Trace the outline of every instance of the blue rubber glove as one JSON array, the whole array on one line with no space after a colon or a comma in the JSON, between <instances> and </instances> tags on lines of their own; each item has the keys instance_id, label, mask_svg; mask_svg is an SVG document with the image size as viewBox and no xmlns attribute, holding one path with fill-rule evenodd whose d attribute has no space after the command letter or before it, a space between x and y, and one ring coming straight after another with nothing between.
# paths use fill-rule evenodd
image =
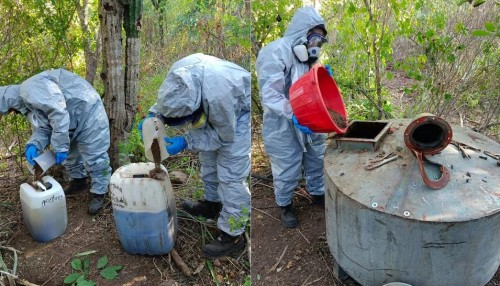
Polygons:
<instances>
[{"instance_id":1,"label":"blue rubber glove","mask_svg":"<svg viewBox=\"0 0 500 286\"><path fill-rule=\"evenodd\" d=\"M142 128L142 126L144 122L147 118L154 117L155 115L154 113L150 112L149 111L148 115L139 122L138 127L137 127L140 133L141 139L143 139Z\"/></svg>"},{"instance_id":2,"label":"blue rubber glove","mask_svg":"<svg viewBox=\"0 0 500 286\"><path fill-rule=\"evenodd\" d=\"M167 137L164 137L165 142L169 144L171 144L166 147L168 153L171 155L175 155L183 150L187 147L187 143L184 137L180 136L176 136L171 138Z\"/></svg>"},{"instance_id":3,"label":"blue rubber glove","mask_svg":"<svg viewBox=\"0 0 500 286\"><path fill-rule=\"evenodd\" d=\"M68 157L68 152L64 151L66 152L56 152L56 164L61 164L65 159L66 161L67 155Z\"/></svg>"},{"instance_id":4,"label":"blue rubber glove","mask_svg":"<svg viewBox=\"0 0 500 286\"><path fill-rule=\"evenodd\" d=\"M26 146L25 155L26 158L29 164L34 165L35 165L34 157L35 159L38 155L38 151L35 145L30 144Z\"/></svg>"},{"instance_id":5,"label":"blue rubber glove","mask_svg":"<svg viewBox=\"0 0 500 286\"><path fill-rule=\"evenodd\" d=\"M293 114L292 119L294 126L298 128L302 133L307 134L312 134L313 132L310 128L299 124L299 123L295 115L294 116Z\"/></svg>"},{"instance_id":6,"label":"blue rubber glove","mask_svg":"<svg viewBox=\"0 0 500 286\"><path fill-rule=\"evenodd\" d=\"M328 63L327 65L324 66L326 70L327 70L329 75L332 76L333 74L331 67Z\"/></svg>"}]
</instances>

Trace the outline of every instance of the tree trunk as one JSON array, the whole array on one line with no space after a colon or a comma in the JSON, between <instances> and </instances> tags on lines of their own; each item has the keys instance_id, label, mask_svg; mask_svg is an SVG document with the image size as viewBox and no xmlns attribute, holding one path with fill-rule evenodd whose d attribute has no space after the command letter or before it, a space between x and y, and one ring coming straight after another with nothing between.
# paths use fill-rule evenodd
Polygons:
<instances>
[{"instance_id":1,"label":"tree trunk","mask_svg":"<svg viewBox=\"0 0 500 286\"><path fill-rule=\"evenodd\" d=\"M129 5L125 5L124 17L124 26L127 38L126 42L125 61L126 66L125 67L125 106L127 114L128 122L126 130L130 132L134 125L134 121L137 110L138 102L137 104L138 92L139 71L140 51L140 43L139 34L141 27L142 0L128 0Z\"/></svg>"},{"instance_id":2,"label":"tree trunk","mask_svg":"<svg viewBox=\"0 0 500 286\"><path fill-rule=\"evenodd\" d=\"M381 66L381 59L380 50L377 44L380 39L377 38L377 32L373 32L371 40L371 46L374 64L374 68L375 78L374 82L376 89L376 108L378 112L377 117L378 119L382 119L384 115L382 105L381 72L380 68ZM369 22L370 26L375 27L374 31L377 31L376 26L377 28L377 22L374 16L371 5L371 1L365 0L364 2L368 12L369 16Z\"/></svg>"},{"instance_id":3,"label":"tree trunk","mask_svg":"<svg viewBox=\"0 0 500 286\"><path fill-rule=\"evenodd\" d=\"M95 50L92 50L92 33L89 29L88 24L88 13L89 5L88 0L84 0L80 5L80 0L75 0L76 8L80 23L81 28L85 37L84 42L84 53L86 68L86 73L85 78L92 86L95 80L98 64L98 59L100 58L101 46L101 42L100 35L99 31L96 31L93 39L96 44Z\"/></svg>"},{"instance_id":4,"label":"tree trunk","mask_svg":"<svg viewBox=\"0 0 500 286\"><path fill-rule=\"evenodd\" d=\"M139 58L139 41L138 37L140 28L140 18L142 10L142 1L138 0L101 0L100 5L100 16L102 33L103 61L103 71L101 75L105 89L105 94L104 101L110 124L111 145L109 151L111 166L115 169L121 165L120 156L120 146L126 143L129 135L134 125L134 120L137 107L138 80ZM123 59L122 36L122 25L125 29L127 38L126 41L125 54Z\"/></svg>"}]
</instances>

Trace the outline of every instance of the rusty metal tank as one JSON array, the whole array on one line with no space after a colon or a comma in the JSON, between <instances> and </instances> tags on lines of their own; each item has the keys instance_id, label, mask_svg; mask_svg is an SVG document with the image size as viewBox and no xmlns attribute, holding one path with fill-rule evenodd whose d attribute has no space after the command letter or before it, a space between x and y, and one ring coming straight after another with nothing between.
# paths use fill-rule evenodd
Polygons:
<instances>
[{"instance_id":1,"label":"rusty metal tank","mask_svg":"<svg viewBox=\"0 0 500 286\"><path fill-rule=\"evenodd\" d=\"M438 181L448 171L449 179L443 186L431 188L424 182L417 158L405 143L405 133L413 122L410 118L390 121L352 122L344 137L334 138L328 146L325 155L325 163L327 240L334 259L334 274L341 279L347 274L364 286L378 286L392 282L401 282L416 286L452 286L465 285L476 286L485 285L494 275L500 264L500 168L493 156L500 153L500 144L485 136L465 128L451 125L453 133L452 143L464 143L460 147L472 146L482 151L464 149L468 157L463 157L457 145L449 144L437 153L426 157L432 164L423 161L424 172L429 179ZM425 136L430 132L425 125L419 132ZM386 164L376 166L378 161L387 160Z\"/></svg>"}]
</instances>

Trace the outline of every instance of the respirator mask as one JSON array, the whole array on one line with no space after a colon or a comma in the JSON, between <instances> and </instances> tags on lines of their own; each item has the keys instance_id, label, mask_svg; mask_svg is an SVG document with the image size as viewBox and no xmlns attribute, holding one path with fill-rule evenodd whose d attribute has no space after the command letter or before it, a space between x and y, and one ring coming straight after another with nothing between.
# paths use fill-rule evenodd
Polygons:
<instances>
[{"instance_id":1,"label":"respirator mask","mask_svg":"<svg viewBox=\"0 0 500 286\"><path fill-rule=\"evenodd\" d=\"M311 33L311 34L307 36L307 44L308 60L307 60L309 64L316 62L320 55L322 45L327 42L326 38L320 34L316 33Z\"/></svg>"},{"instance_id":2,"label":"respirator mask","mask_svg":"<svg viewBox=\"0 0 500 286\"><path fill-rule=\"evenodd\" d=\"M320 55L322 45L327 42L326 38L320 34L316 33L312 33L307 36L307 40L305 44L300 44L293 47L293 51L299 61L306 63L312 64L312 63L316 62Z\"/></svg>"}]
</instances>

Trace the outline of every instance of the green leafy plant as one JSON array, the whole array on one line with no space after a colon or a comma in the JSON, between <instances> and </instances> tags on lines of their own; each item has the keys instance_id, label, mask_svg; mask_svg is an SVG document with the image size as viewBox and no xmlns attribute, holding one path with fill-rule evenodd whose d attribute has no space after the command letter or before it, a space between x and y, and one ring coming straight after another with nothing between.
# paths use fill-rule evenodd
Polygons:
<instances>
[{"instance_id":1,"label":"green leafy plant","mask_svg":"<svg viewBox=\"0 0 500 286\"><path fill-rule=\"evenodd\" d=\"M250 276L246 276L244 281L243 286L250 286L251 284L251 278Z\"/></svg>"},{"instance_id":2,"label":"green leafy plant","mask_svg":"<svg viewBox=\"0 0 500 286\"><path fill-rule=\"evenodd\" d=\"M232 231L246 227L250 219L249 210L245 207L243 207L241 216L239 217L230 216L228 221L230 228L231 232Z\"/></svg>"},{"instance_id":3,"label":"green leafy plant","mask_svg":"<svg viewBox=\"0 0 500 286\"><path fill-rule=\"evenodd\" d=\"M73 273L64 278L64 284L68 284L74 286L95 286L97 283L87 278L90 273L90 255L97 252L93 250L76 254L75 256L76 258L71 261L71 266L74 271ZM109 265L109 261L107 256L102 256L98 261L96 267L102 277L107 280L111 280L116 279L118 275L118 271L122 269L122 265Z\"/></svg>"}]
</instances>

